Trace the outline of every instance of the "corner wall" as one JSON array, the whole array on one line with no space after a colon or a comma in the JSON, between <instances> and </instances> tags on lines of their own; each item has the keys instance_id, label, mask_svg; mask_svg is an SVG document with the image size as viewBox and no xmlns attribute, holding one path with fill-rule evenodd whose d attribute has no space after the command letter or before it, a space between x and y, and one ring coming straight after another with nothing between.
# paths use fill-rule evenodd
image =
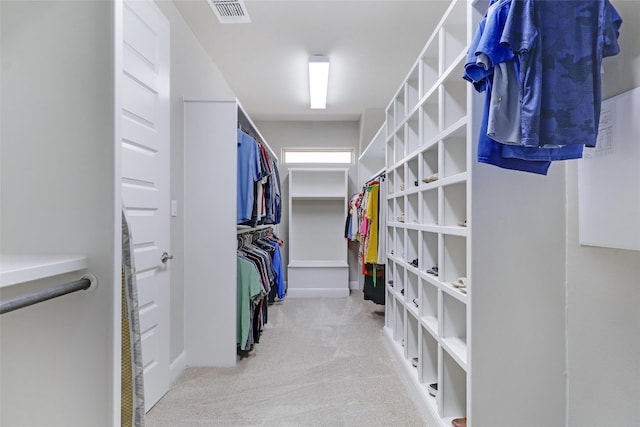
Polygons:
<instances>
[{"instance_id":1,"label":"corner wall","mask_svg":"<svg viewBox=\"0 0 640 427\"><path fill-rule=\"evenodd\" d=\"M578 211L578 164L574 161L567 163L567 272L568 388L568 427L604 427L640 425L640 282L640 252L583 246L579 246ZM613 0L612 2L624 20L620 38L621 51L619 55L604 60L603 95L605 99L640 86L640 8L635 1ZM640 134L635 141L640 141Z\"/></svg>"},{"instance_id":2,"label":"corner wall","mask_svg":"<svg viewBox=\"0 0 640 427\"><path fill-rule=\"evenodd\" d=\"M172 366L172 376L177 376L181 370L181 358L185 350L185 298L184 259L184 99L209 99L234 98L235 96L217 67L199 43L172 1L157 1L156 3L170 22L171 90L170 112L171 118L171 199L178 202L178 216L171 218L171 252L175 256L171 263L170 318L170 363L178 363L177 367Z\"/></svg>"},{"instance_id":3,"label":"corner wall","mask_svg":"<svg viewBox=\"0 0 640 427\"><path fill-rule=\"evenodd\" d=\"M84 255L88 257L88 272L98 276L99 286L94 292L79 292L2 315L0 322L0 387L1 395L0 424L4 426L111 426L119 419L119 365L119 314L120 276L120 199L115 177L116 155L114 120L113 2L27 1L4 1L0 2L1 20L1 115L2 127L0 159L1 250L4 254L55 255ZM3 299L77 280L84 271L2 288Z\"/></svg>"}]
</instances>

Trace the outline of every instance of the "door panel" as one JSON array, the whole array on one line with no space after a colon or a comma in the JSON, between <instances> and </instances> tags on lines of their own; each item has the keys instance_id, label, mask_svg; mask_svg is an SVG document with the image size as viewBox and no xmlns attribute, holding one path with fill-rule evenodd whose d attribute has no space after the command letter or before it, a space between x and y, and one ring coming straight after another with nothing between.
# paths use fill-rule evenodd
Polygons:
<instances>
[{"instance_id":1,"label":"door panel","mask_svg":"<svg viewBox=\"0 0 640 427\"><path fill-rule=\"evenodd\" d=\"M169 389L169 274L170 262L161 263L161 253L170 252L169 237L169 120L169 24L153 1L125 0L123 10L123 43L121 104L122 108L121 126L122 132L122 196L131 231L138 288L140 327L144 368L145 406L147 412Z\"/></svg>"}]
</instances>

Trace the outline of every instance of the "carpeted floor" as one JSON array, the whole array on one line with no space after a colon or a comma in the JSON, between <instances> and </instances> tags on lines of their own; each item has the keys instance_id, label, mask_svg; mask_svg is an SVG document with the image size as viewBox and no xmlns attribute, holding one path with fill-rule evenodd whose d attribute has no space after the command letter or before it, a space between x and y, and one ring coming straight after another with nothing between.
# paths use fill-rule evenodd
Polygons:
<instances>
[{"instance_id":1,"label":"carpeted floor","mask_svg":"<svg viewBox=\"0 0 640 427\"><path fill-rule=\"evenodd\" d=\"M249 356L239 360L235 368L188 368L169 392L147 415L146 427L232 426L426 426L426 419L409 392L411 386L399 368L394 367L390 348L383 335L384 314L383 307L364 300L361 292L356 291L346 298L289 299L269 307L269 319L260 341Z\"/></svg>"}]
</instances>

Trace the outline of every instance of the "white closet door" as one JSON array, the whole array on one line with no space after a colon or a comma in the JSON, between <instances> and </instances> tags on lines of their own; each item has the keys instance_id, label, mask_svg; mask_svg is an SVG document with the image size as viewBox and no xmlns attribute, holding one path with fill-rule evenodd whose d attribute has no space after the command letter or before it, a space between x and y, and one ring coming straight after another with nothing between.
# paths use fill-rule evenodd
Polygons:
<instances>
[{"instance_id":1,"label":"white closet door","mask_svg":"<svg viewBox=\"0 0 640 427\"><path fill-rule=\"evenodd\" d=\"M120 95L122 103L122 193L132 235L140 311L140 328L144 368L145 408L147 412L169 389L169 308L170 260L162 260L164 252L170 252L169 213L169 178L170 174L169 149L169 124L170 120L169 99L169 23L153 1L125 1L123 9L122 86Z\"/></svg>"}]
</instances>

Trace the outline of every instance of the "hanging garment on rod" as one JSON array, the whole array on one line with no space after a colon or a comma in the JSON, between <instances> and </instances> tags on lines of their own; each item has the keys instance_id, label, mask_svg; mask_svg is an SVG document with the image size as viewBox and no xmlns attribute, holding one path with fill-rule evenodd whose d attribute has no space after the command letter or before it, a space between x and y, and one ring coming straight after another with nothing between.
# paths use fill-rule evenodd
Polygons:
<instances>
[{"instance_id":1,"label":"hanging garment on rod","mask_svg":"<svg viewBox=\"0 0 640 427\"><path fill-rule=\"evenodd\" d=\"M364 286L363 291L365 300L370 300L377 304L384 304L385 296L384 292L386 255L386 245L380 236L384 236L384 219L381 215L380 200L386 200L386 194L381 188L385 175L383 173L368 181L363 187L360 192L351 197L349 203L348 215L345 224L345 238L359 242L358 258L361 272L364 276ZM381 194L385 194L385 199L381 199Z\"/></svg>"},{"instance_id":2,"label":"hanging garment on rod","mask_svg":"<svg viewBox=\"0 0 640 427\"><path fill-rule=\"evenodd\" d=\"M254 189L255 182L261 178L260 160L258 147L255 139L238 128L237 137L237 190L238 194L237 201L237 223L240 224L251 220L255 200Z\"/></svg>"},{"instance_id":3,"label":"hanging garment on rod","mask_svg":"<svg viewBox=\"0 0 640 427\"><path fill-rule=\"evenodd\" d=\"M365 267L366 271L364 277L363 292L365 300L369 300L379 305L384 305L386 293L385 290L385 266L376 264L366 264Z\"/></svg>"},{"instance_id":4,"label":"hanging garment on rod","mask_svg":"<svg viewBox=\"0 0 640 427\"><path fill-rule=\"evenodd\" d=\"M237 343L240 350L250 350L253 344L259 343L261 331L268 320L268 305L265 301L265 297L282 299L285 295L282 259L280 252L281 241L275 235L272 228L248 231L238 235L238 291Z\"/></svg>"},{"instance_id":5,"label":"hanging garment on rod","mask_svg":"<svg viewBox=\"0 0 640 427\"><path fill-rule=\"evenodd\" d=\"M485 107L478 148L478 161L505 168L546 175L550 161L582 158L583 147L595 147L598 131L601 97L601 62L604 57L616 55L620 49L617 41L623 20L608 0L573 1L568 3L534 0L491 0L471 44L465 64L464 78L472 83L478 92L486 91ZM504 129L519 121L519 135Z\"/></svg>"},{"instance_id":6,"label":"hanging garment on rod","mask_svg":"<svg viewBox=\"0 0 640 427\"><path fill-rule=\"evenodd\" d=\"M237 224L245 224L253 226L264 224L279 224L281 217L281 186L277 162L269 155L269 151L264 143L238 128L238 169L237 187L238 193L237 212Z\"/></svg>"}]
</instances>

